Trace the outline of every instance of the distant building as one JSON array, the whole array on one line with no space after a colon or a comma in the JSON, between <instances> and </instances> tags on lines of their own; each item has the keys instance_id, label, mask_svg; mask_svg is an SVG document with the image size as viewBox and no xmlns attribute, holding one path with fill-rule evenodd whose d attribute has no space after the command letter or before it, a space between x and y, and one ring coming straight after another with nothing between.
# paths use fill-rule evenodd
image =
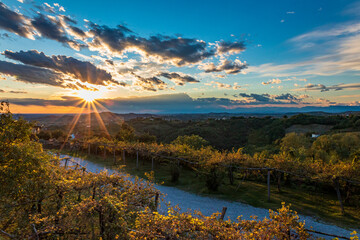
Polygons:
<instances>
[{"instance_id":1,"label":"distant building","mask_svg":"<svg viewBox=\"0 0 360 240\"><path fill-rule=\"evenodd\" d=\"M312 138L316 138L320 136L320 134L312 134L311 136Z\"/></svg>"}]
</instances>

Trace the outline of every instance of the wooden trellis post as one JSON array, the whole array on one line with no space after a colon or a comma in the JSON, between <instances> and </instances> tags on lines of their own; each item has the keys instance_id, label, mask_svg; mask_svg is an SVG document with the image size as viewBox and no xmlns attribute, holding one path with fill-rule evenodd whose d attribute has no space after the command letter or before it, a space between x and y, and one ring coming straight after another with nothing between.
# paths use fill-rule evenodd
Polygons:
<instances>
[{"instance_id":1,"label":"wooden trellis post","mask_svg":"<svg viewBox=\"0 0 360 240\"><path fill-rule=\"evenodd\" d=\"M159 193L157 192L155 196L155 211L158 211L159 197Z\"/></svg>"},{"instance_id":2,"label":"wooden trellis post","mask_svg":"<svg viewBox=\"0 0 360 240\"><path fill-rule=\"evenodd\" d=\"M138 163L139 159L139 154L137 150L136 155L136 169L140 168L139 167L139 161Z\"/></svg>"},{"instance_id":3,"label":"wooden trellis post","mask_svg":"<svg viewBox=\"0 0 360 240\"><path fill-rule=\"evenodd\" d=\"M113 150L113 156L114 164L116 164L116 149L114 145Z\"/></svg>"},{"instance_id":4,"label":"wooden trellis post","mask_svg":"<svg viewBox=\"0 0 360 240\"><path fill-rule=\"evenodd\" d=\"M125 160L125 148L122 152L123 156L123 161L125 165L126 158Z\"/></svg>"},{"instance_id":5,"label":"wooden trellis post","mask_svg":"<svg viewBox=\"0 0 360 240\"><path fill-rule=\"evenodd\" d=\"M278 192L281 192L281 179L282 173L278 171L277 172L277 184Z\"/></svg>"},{"instance_id":6,"label":"wooden trellis post","mask_svg":"<svg viewBox=\"0 0 360 240\"><path fill-rule=\"evenodd\" d=\"M268 201L270 201L270 180L271 172L268 168L267 176L267 180L268 192Z\"/></svg>"},{"instance_id":7,"label":"wooden trellis post","mask_svg":"<svg viewBox=\"0 0 360 240\"><path fill-rule=\"evenodd\" d=\"M89 142L88 144L88 155L92 154L91 153L91 149L90 146L91 146Z\"/></svg>"},{"instance_id":8,"label":"wooden trellis post","mask_svg":"<svg viewBox=\"0 0 360 240\"><path fill-rule=\"evenodd\" d=\"M333 179L334 185L334 187L336 191L339 202L340 203L341 211L342 214L345 214L345 212L342 200L340 189L339 178L337 177Z\"/></svg>"},{"instance_id":9,"label":"wooden trellis post","mask_svg":"<svg viewBox=\"0 0 360 240\"><path fill-rule=\"evenodd\" d=\"M225 215L227 210L227 207L223 207L222 210L221 217L220 215L220 220L224 220Z\"/></svg>"},{"instance_id":10,"label":"wooden trellis post","mask_svg":"<svg viewBox=\"0 0 360 240\"><path fill-rule=\"evenodd\" d=\"M229 180L231 185L234 185L234 181L233 168L232 166L229 166L228 170L228 174Z\"/></svg>"},{"instance_id":11,"label":"wooden trellis post","mask_svg":"<svg viewBox=\"0 0 360 240\"><path fill-rule=\"evenodd\" d=\"M154 170L154 157L152 157L152 170Z\"/></svg>"}]
</instances>

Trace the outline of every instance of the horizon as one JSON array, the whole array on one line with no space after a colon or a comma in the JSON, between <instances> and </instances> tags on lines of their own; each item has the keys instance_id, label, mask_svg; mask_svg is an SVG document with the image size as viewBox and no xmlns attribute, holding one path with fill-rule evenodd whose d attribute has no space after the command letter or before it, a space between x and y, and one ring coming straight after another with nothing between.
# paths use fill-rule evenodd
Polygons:
<instances>
[{"instance_id":1,"label":"horizon","mask_svg":"<svg viewBox=\"0 0 360 240\"><path fill-rule=\"evenodd\" d=\"M220 5L216 1L205 4L186 1L179 3L160 0L151 4L145 1L128 2L122 1L113 2L106 0L100 4L96 1L54 1L4 0L0 4L0 40L0 100L10 102L13 113L40 113L70 114L109 111L117 113L133 112L138 113L163 114L224 112L243 113L247 110L251 113L300 112L317 111L336 112L360 110L360 67L360 47L360 1L280 1L275 5L266 1L246 2L223 1Z\"/></svg>"}]
</instances>

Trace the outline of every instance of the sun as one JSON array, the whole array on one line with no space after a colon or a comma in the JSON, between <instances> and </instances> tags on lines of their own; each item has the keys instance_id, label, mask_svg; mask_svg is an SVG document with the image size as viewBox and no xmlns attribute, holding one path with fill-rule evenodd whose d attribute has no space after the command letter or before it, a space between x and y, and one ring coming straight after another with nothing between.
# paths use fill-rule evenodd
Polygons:
<instances>
[{"instance_id":1,"label":"sun","mask_svg":"<svg viewBox=\"0 0 360 240\"><path fill-rule=\"evenodd\" d=\"M79 90L77 93L77 96L81 98L86 102L92 102L101 97L101 93L98 91L83 90Z\"/></svg>"}]
</instances>

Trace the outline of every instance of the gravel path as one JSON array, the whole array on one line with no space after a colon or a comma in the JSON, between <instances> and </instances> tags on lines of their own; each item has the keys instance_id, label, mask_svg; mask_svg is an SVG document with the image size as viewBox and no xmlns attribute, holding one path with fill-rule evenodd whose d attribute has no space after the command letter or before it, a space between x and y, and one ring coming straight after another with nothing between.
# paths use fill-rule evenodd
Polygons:
<instances>
[{"instance_id":1,"label":"gravel path","mask_svg":"<svg viewBox=\"0 0 360 240\"><path fill-rule=\"evenodd\" d=\"M166 195L164 199L166 203L170 201L172 206L178 205L183 211L190 210L199 210L205 215L210 215L215 212L220 212L224 206L227 207L226 217L230 217L232 220L236 220L237 217L241 215L243 219L250 219L250 216L255 215L261 219L269 216L268 209L254 207L246 204L202 196L180 190L174 187L170 187L158 185L155 185L156 188ZM346 229L319 221L312 217L299 215L301 221L305 221L306 228L310 229L311 226L314 230L326 233L349 237L350 232L356 229ZM106 170L110 173L114 173L116 170L109 169L103 165L78 158L72 157L73 160L84 166L86 166L88 171L95 172ZM162 204L159 211L166 211L166 205ZM65 155L61 155L61 157L68 157ZM329 240L333 238L325 238ZM356 232L359 232L358 228Z\"/></svg>"}]
</instances>

